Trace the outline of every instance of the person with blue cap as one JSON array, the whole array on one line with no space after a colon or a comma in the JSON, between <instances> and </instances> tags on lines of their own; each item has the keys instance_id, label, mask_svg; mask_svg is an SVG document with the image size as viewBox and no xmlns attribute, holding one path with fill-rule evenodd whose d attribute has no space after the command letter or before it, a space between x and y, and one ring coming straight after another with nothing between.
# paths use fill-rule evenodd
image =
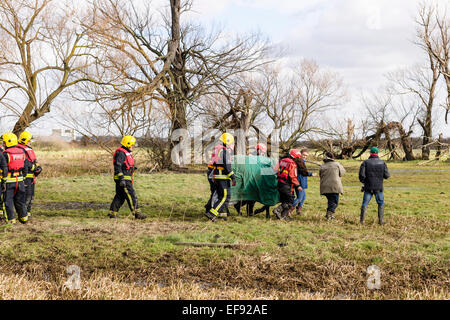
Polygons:
<instances>
[{"instance_id":1,"label":"person with blue cap","mask_svg":"<svg viewBox=\"0 0 450 320\"><path fill-rule=\"evenodd\" d=\"M370 157L361 164L359 172L359 179L361 183L363 183L362 191L364 192L360 216L360 223L363 224L366 216L368 205L374 194L378 205L378 223L381 225L385 224L384 220L384 196L383 179L388 179L390 176L386 163L378 157L379 149L373 146L370 150Z\"/></svg>"}]
</instances>

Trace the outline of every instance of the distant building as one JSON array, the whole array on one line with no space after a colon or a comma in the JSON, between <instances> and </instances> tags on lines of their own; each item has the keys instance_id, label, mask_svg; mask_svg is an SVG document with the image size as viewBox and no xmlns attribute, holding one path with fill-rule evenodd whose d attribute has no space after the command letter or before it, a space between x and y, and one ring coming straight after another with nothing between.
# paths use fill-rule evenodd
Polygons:
<instances>
[{"instance_id":1,"label":"distant building","mask_svg":"<svg viewBox=\"0 0 450 320\"><path fill-rule=\"evenodd\" d=\"M52 134L49 136L56 139L60 139L65 141L68 142L76 141L77 139L76 135L75 134L75 130L73 129L52 129Z\"/></svg>"}]
</instances>

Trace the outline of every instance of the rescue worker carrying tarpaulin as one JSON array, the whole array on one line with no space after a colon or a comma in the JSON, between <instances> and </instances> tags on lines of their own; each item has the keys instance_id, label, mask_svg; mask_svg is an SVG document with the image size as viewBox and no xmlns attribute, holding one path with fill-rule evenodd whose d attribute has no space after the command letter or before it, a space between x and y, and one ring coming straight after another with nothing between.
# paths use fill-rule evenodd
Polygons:
<instances>
[{"instance_id":1,"label":"rescue worker carrying tarpaulin","mask_svg":"<svg viewBox=\"0 0 450 320\"><path fill-rule=\"evenodd\" d=\"M281 205L276 208L273 212L277 217L279 219L291 220L290 213L296 208L293 206L294 198L293 192L295 188L296 189L301 188L299 182L297 178L297 165L294 160L301 157L300 151L296 149L292 149L289 153L289 155L281 159L278 165L278 169L277 178L278 182L277 186L280 196Z\"/></svg>"},{"instance_id":2,"label":"rescue worker carrying tarpaulin","mask_svg":"<svg viewBox=\"0 0 450 320\"><path fill-rule=\"evenodd\" d=\"M28 173L25 180L26 196L26 201L27 214L30 219L31 216L31 210L32 202L34 198L35 190L36 177L42 172L42 168L37 161L36 155L34 151L31 147L32 134L28 132L23 132L19 137L19 143L17 146L25 151L26 157L26 165L28 168Z\"/></svg>"},{"instance_id":3,"label":"rescue worker carrying tarpaulin","mask_svg":"<svg viewBox=\"0 0 450 320\"><path fill-rule=\"evenodd\" d=\"M234 137L228 133L223 133L220 138L221 143L215 147L208 167L210 173L207 180L211 180L214 185L210 184L211 188L210 205L205 206L210 211L206 211L205 215L214 222L218 218L226 219L227 215L230 196L230 181L232 181L232 185L236 186L236 180L233 170L232 172L231 155L234 145Z\"/></svg>"},{"instance_id":4,"label":"rescue worker carrying tarpaulin","mask_svg":"<svg viewBox=\"0 0 450 320\"><path fill-rule=\"evenodd\" d=\"M136 219L144 219L148 216L142 214L138 206L137 196L133 186L134 182L133 179L135 170L136 170L134 159L132 155L132 150L136 140L133 136L124 136L121 142L121 146L115 151L113 158L114 174L114 178L116 186L116 193L110 207L110 213L107 215L111 218L116 218L121 207L126 200L129 207Z\"/></svg>"},{"instance_id":5,"label":"rescue worker carrying tarpaulin","mask_svg":"<svg viewBox=\"0 0 450 320\"><path fill-rule=\"evenodd\" d=\"M3 154L7 162L7 175L2 178L2 189L7 222L12 224L16 223L15 209L17 212L19 221L24 224L28 222L28 217L25 203L26 197L24 180L28 172L27 166L25 165L26 157L25 151L17 146L17 136L13 133L6 133L2 135L2 139L5 145L5 149Z\"/></svg>"}]
</instances>

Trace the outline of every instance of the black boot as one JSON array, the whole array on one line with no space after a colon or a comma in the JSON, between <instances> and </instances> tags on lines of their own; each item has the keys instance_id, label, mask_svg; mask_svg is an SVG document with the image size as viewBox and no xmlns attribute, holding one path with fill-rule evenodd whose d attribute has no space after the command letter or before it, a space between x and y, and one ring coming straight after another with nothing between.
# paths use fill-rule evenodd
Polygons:
<instances>
[{"instance_id":1,"label":"black boot","mask_svg":"<svg viewBox=\"0 0 450 320\"><path fill-rule=\"evenodd\" d=\"M331 211L327 211L326 215L326 219L329 220L335 219L334 215L332 214L335 214Z\"/></svg>"},{"instance_id":2,"label":"black boot","mask_svg":"<svg viewBox=\"0 0 450 320\"><path fill-rule=\"evenodd\" d=\"M384 206L378 206L378 211L379 225L383 225L386 223L383 221L384 215Z\"/></svg>"},{"instance_id":3,"label":"black boot","mask_svg":"<svg viewBox=\"0 0 450 320\"><path fill-rule=\"evenodd\" d=\"M110 211L110 213L108 213L108 217L111 218L118 218L118 213L113 211Z\"/></svg>"},{"instance_id":4,"label":"black boot","mask_svg":"<svg viewBox=\"0 0 450 320\"><path fill-rule=\"evenodd\" d=\"M215 222L217 218L217 216L216 216L210 212L208 211L209 212L205 212L205 216L209 218L212 222Z\"/></svg>"},{"instance_id":5,"label":"black boot","mask_svg":"<svg viewBox=\"0 0 450 320\"><path fill-rule=\"evenodd\" d=\"M284 208L284 206L285 205L281 204L273 210L273 212L278 219L282 219L282 218L281 214Z\"/></svg>"},{"instance_id":6,"label":"black boot","mask_svg":"<svg viewBox=\"0 0 450 320\"><path fill-rule=\"evenodd\" d=\"M264 205L263 207L260 208L255 210L253 213L253 215L256 215L263 212L265 209Z\"/></svg>"},{"instance_id":7,"label":"black boot","mask_svg":"<svg viewBox=\"0 0 450 320\"><path fill-rule=\"evenodd\" d=\"M294 212L295 207L291 206L292 205L287 205L287 208L284 209L282 213L282 219L289 221L293 220L291 214L293 210Z\"/></svg>"},{"instance_id":8,"label":"black boot","mask_svg":"<svg viewBox=\"0 0 450 320\"><path fill-rule=\"evenodd\" d=\"M137 209L136 208L135 213L134 215L136 219L143 219L147 218L147 216L141 213L140 209Z\"/></svg>"},{"instance_id":9,"label":"black boot","mask_svg":"<svg viewBox=\"0 0 450 320\"><path fill-rule=\"evenodd\" d=\"M364 224L365 217L367 212L367 207L363 207L365 206L361 207L360 220L360 224Z\"/></svg>"},{"instance_id":10,"label":"black boot","mask_svg":"<svg viewBox=\"0 0 450 320\"><path fill-rule=\"evenodd\" d=\"M234 204L234 207L238 213L239 216L242 216L241 210L240 210L242 205L240 200L239 202L238 200L238 202Z\"/></svg>"}]
</instances>

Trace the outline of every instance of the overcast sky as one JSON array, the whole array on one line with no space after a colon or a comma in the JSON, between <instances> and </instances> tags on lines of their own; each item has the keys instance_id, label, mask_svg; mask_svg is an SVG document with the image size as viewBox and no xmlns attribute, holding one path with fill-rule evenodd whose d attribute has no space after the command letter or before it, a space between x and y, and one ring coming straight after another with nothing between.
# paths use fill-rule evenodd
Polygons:
<instances>
[{"instance_id":1,"label":"overcast sky","mask_svg":"<svg viewBox=\"0 0 450 320\"><path fill-rule=\"evenodd\" d=\"M422 60L420 50L412 43L415 31L414 19L419 1L413 0L310 0L306 1L292 0L194 0L194 16L208 23L222 23L229 31L240 32L247 30L260 30L269 36L273 42L281 44L289 49L289 55L292 59L303 57L315 59L320 65L330 67L340 72L351 86L364 88L378 86L383 80L383 74L396 68L410 65Z\"/></svg>"},{"instance_id":2,"label":"overcast sky","mask_svg":"<svg viewBox=\"0 0 450 320\"><path fill-rule=\"evenodd\" d=\"M286 48L286 60L298 61L302 58L314 59L319 65L339 72L346 83L351 99L343 110L350 115L360 116L362 110L359 99L360 92L376 89L387 81L383 78L387 72L426 61L421 50L413 43L416 27L414 21L420 0L268 0L194 0L193 11L183 17L198 21L207 27L214 24L223 26L229 33L237 33L259 31L268 36L273 43L279 44ZM435 133L443 131L446 136L450 136L450 125L445 125L442 119L437 119ZM155 7L168 4L168 0L153 0ZM449 3L449 0L426 0L428 2ZM443 111L436 114L443 115Z\"/></svg>"},{"instance_id":3,"label":"overcast sky","mask_svg":"<svg viewBox=\"0 0 450 320\"><path fill-rule=\"evenodd\" d=\"M349 115L359 116L362 110L359 97L361 93L376 89L386 83L385 74L391 71L425 62L424 53L413 43L416 30L415 19L419 0L312 0L305 1L294 0L194 0L194 12L189 16L208 24L221 24L231 32L254 31L258 30L269 36L271 41L286 47L289 60L296 61L302 58L314 59L320 66L329 68L340 73L346 83L351 99L344 109ZM450 125L445 125L443 119L437 119L435 133L441 132L450 137ZM450 2L446 0L427 0L427 2L437 2L441 6ZM443 112L436 110L436 114L443 116Z\"/></svg>"}]
</instances>

